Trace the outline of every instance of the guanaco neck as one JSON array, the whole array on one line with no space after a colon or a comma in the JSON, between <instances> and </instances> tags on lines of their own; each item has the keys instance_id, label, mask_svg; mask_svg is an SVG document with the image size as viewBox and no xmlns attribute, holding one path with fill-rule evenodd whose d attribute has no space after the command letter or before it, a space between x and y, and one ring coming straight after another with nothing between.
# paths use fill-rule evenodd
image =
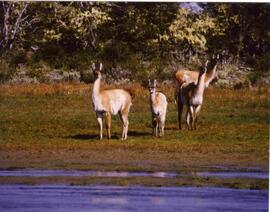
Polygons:
<instances>
[{"instance_id":1,"label":"guanaco neck","mask_svg":"<svg viewBox=\"0 0 270 212\"><path fill-rule=\"evenodd\" d=\"M93 85L93 96L98 96L100 93L100 89L101 79L101 75L99 74Z\"/></svg>"},{"instance_id":2,"label":"guanaco neck","mask_svg":"<svg viewBox=\"0 0 270 212\"><path fill-rule=\"evenodd\" d=\"M205 81L207 87L209 84L214 78L216 74L217 67L217 63L215 63L214 67L208 71L206 73L206 83Z\"/></svg>"},{"instance_id":3,"label":"guanaco neck","mask_svg":"<svg viewBox=\"0 0 270 212\"><path fill-rule=\"evenodd\" d=\"M153 92L150 92L150 95L151 107L156 104L156 89L154 89Z\"/></svg>"},{"instance_id":4,"label":"guanaco neck","mask_svg":"<svg viewBox=\"0 0 270 212\"><path fill-rule=\"evenodd\" d=\"M156 100L156 91L152 91L154 92L150 93L150 100L153 104Z\"/></svg>"},{"instance_id":5,"label":"guanaco neck","mask_svg":"<svg viewBox=\"0 0 270 212\"><path fill-rule=\"evenodd\" d=\"M199 95L203 95L204 90L205 86L205 83L204 83L206 75L206 72L204 72L200 71L200 73L198 79L197 85L195 91L196 94Z\"/></svg>"}]
</instances>

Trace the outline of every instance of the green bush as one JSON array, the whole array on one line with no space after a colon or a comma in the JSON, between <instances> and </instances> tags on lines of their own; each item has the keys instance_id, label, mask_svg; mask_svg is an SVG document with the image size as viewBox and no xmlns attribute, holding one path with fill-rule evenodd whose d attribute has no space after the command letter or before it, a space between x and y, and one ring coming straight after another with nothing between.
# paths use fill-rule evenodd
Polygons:
<instances>
[{"instance_id":1,"label":"green bush","mask_svg":"<svg viewBox=\"0 0 270 212\"><path fill-rule=\"evenodd\" d=\"M36 63L32 63L31 65L28 65L28 71L27 71L30 77L36 77L39 81L43 82L44 80L44 75L49 72L53 70L47 63L43 61L40 61Z\"/></svg>"},{"instance_id":2,"label":"green bush","mask_svg":"<svg viewBox=\"0 0 270 212\"><path fill-rule=\"evenodd\" d=\"M90 70L90 69L86 70L81 70L80 73L81 77L81 81L88 84L91 83L95 82L94 81L94 76Z\"/></svg>"},{"instance_id":3,"label":"green bush","mask_svg":"<svg viewBox=\"0 0 270 212\"><path fill-rule=\"evenodd\" d=\"M261 56L254 56L256 57L252 56L247 58L247 64L251 65L254 69L255 72L261 72L259 73L268 72L270 71L270 54L269 52Z\"/></svg>"},{"instance_id":4,"label":"green bush","mask_svg":"<svg viewBox=\"0 0 270 212\"><path fill-rule=\"evenodd\" d=\"M5 60L4 59L0 59L0 83L3 83L10 79L11 79L11 78L14 74L16 70L14 69L16 68L11 67L9 63Z\"/></svg>"},{"instance_id":5,"label":"green bush","mask_svg":"<svg viewBox=\"0 0 270 212\"><path fill-rule=\"evenodd\" d=\"M18 49L20 50L16 50L12 51L10 55L9 54L10 64L11 64L16 67L17 66L21 64L25 64L26 63L28 59L27 60L27 55L25 51L22 49Z\"/></svg>"}]
</instances>

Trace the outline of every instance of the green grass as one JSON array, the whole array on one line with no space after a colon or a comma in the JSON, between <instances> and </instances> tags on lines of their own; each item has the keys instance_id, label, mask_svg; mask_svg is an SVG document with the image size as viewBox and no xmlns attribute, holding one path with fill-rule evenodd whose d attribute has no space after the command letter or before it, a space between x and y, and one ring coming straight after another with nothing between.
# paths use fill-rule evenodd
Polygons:
<instances>
[{"instance_id":1,"label":"green grass","mask_svg":"<svg viewBox=\"0 0 270 212\"><path fill-rule=\"evenodd\" d=\"M238 91L208 89L205 95L205 100L199 118L198 129L194 131L188 131L183 122L184 130L178 130L176 105L170 101L165 130L165 136L161 138L156 138L151 135L149 101L147 91L138 91L129 116L130 123L128 141L119 141L121 129L119 118L114 116L112 122L112 139L98 140L98 132L96 119L92 107L90 89L84 92L67 94L60 93L44 94L31 94L3 92L0 95L0 168L31 168L54 169L84 169L101 170L164 171L189 172L199 170L211 170L213 166L221 165L233 170L245 170L251 167L256 167L266 171L269 163L268 123L269 119L268 94L267 90L259 91L242 90ZM171 88L164 88L164 92L172 100L173 94Z\"/></svg>"}]
</instances>

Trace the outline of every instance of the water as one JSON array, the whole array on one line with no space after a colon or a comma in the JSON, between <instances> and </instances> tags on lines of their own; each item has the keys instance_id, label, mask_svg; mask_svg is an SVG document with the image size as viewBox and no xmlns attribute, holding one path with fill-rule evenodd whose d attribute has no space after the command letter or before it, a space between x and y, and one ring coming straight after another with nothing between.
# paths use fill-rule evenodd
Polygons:
<instances>
[{"instance_id":1,"label":"water","mask_svg":"<svg viewBox=\"0 0 270 212\"><path fill-rule=\"evenodd\" d=\"M184 176L191 176L191 174L181 174L173 172L130 172L118 171L120 172L114 171L91 171L69 170L46 170L24 169L19 169L17 170L0 170L0 177L3 176L8 177L6 176L25 177L46 177L55 176L64 177L62 176L69 177L83 176L104 177L124 177L122 178L131 177L147 177L168 178L172 178ZM269 175L268 172L228 172L223 171L219 172L196 172L192 174L193 176L208 177L231 178L251 178L264 179L268 179Z\"/></svg>"},{"instance_id":2,"label":"water","mask_svg":"<svg viewBox=\"0 0 270 212\"><path fill-rule=\"evenodd\" d=\"M210 177L227 178L249 178L264 179L268 179L269 177L269 173L265 172L198 172L197 175L201 177Z\"/></svg>"},{"instance_id":3,"label":"water","mask_svg":"<svg viewBox=\"0 0 270 212\"><path fill-rule=\"evenodd\" d=\"M268 190L245 190L222 188L207 188L185 187L126 187L104 186L92 186L42 185L37 186L23 185L0 185L0 211L17 212L26 212L30 211L41 212L50 211L61 212L108 211L112 212L117 211L167 211L187 211L191 212L206 211L235 211L239 212L256 211L268 211Z\"/></svg>"},{"instance_id":4,"label":"water","mask_svg":"<svg viewBox=\"0 0 270 212\"><path fill-rule=\"evenodd\" d=\"M0 176L11 177L49 177L53 176L66 177L78 177L82 176L103 177L125 177L123 178L130 177L147 177L168 178L173 178L177 176L178 176L178 174L173 172L136 172L114 171L91 171L69 170L45 170L25 169L20 169L16 170L0 170Z\"/></svg>"}]
</instances>

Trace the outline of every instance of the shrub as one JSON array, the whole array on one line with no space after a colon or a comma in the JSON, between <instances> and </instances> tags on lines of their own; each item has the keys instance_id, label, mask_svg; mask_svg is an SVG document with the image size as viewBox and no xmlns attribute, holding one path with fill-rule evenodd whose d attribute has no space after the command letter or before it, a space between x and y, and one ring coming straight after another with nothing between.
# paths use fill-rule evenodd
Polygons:
<instances>
[{"instance_id":1,"label":"shrub","mask_svg":"<svg viewBox=\"0 0 270 212\"><path fill-rule=\"evenodd\" d=\"M16 70L15 68L11 67L9 63L4 59L0 59L0 83L3 83L10 79L11 79L11 78L14 74Z\"/></svg>"},{"instance_id":2,"label":"shrub","mask_svg":"<svg viewBox=\"0 0 270 212\"><path fill-rule=\"evenodd\" d=\"M88 84L91 83L95 82L94 81L94 77L90 69L87 70L83 69L80 71L81 79L81 81Z\"/></svg>"}]
</instances>

